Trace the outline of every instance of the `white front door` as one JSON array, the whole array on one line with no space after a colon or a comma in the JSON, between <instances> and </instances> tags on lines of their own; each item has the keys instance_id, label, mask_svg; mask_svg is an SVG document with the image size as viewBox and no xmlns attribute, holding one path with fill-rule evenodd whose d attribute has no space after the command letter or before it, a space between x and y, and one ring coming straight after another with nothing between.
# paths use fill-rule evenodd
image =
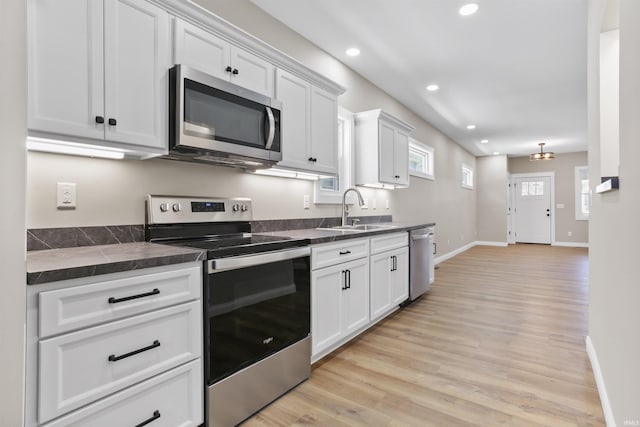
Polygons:
<instances>
[{"instance_id":1,"label":"white front door","mask_svg":"<svg viewBox=\"0 0 640 427\"><path fill-rule=\"evenodd\" d=\"M516 242L528 243L551 244L551 178L542 176L536 177L526 177L516 178L514 182L515 186L515 238Z\"/></svg>"}]
</instances>

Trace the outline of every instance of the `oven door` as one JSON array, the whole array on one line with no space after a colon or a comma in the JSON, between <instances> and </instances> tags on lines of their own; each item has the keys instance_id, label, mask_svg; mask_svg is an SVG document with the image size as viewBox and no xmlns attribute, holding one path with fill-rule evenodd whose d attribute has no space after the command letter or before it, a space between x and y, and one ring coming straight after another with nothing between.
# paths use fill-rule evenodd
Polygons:
<instances>
[{"instance_id":1,"label":"oven door","mask_svg":"<svg viewBox=\"0 0 640 427\"><path fill-rule=\"evenodd\" d=\"M310 335L310 248L304 247L287 250L211 260L207 262L208 273L205 280L205 346L206 350L205 373L210 385Z\"/></svg>"},{"instance_id":2,"label":"oven door","mask_svg":"<svg viewBox=\"0 0 640 427\"><path fill-rule=\"evenodd\" d=\"M275 162L281 160L280 139L280 103L268 97L245 89L226 81L182 65L177 65L170 71L171 79L171 98L172 112L174 120L170 148L176 150L195 150L221 156L229 154Z\"/></svg>"}]
</instances>

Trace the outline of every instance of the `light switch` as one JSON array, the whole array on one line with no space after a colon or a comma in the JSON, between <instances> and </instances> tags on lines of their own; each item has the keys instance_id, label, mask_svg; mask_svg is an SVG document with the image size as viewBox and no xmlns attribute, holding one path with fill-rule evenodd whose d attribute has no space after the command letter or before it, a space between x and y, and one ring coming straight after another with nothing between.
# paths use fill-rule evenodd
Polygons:
<instances>
[{"instance_id":1,"label":"light switch","mask_svg":"<svg viewBox=\"0 0 640 427\"><path fill-rule=\"evenodd\" d=\"M310 209L310 196L308 195L304 195L303 198L303 208L306 209Z\"/></svg>"},{"instance_id":2,"label":"light switch","mask_svg":"<svg viewBox=\"0 0 640 427\"><path fill-rule=\"evenodd\" d=\"M557 209L564 209L565 207L566 206L562 203L558 203L556 206Z\"/></svg>"}]
</instances>

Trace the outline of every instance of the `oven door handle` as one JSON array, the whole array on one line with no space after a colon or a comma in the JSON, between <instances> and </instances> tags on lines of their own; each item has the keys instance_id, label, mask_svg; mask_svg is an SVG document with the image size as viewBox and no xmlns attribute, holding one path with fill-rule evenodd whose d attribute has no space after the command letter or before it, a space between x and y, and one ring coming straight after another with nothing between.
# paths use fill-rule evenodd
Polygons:
<instances>
[{"instance_id":1,"label":"oven door handle","mask_svg":"<svg viewBox=\"0 0 640 427\"><path fill-rule=\"evenodd\" d=\"M236 269L254 266L274 262L309 256L311 251L309 246L287 250L280 250L263 253L239 256L216 259L212 259L207 262L207 271L210 273L226 270Z\"/></svg>"}]
</instances>

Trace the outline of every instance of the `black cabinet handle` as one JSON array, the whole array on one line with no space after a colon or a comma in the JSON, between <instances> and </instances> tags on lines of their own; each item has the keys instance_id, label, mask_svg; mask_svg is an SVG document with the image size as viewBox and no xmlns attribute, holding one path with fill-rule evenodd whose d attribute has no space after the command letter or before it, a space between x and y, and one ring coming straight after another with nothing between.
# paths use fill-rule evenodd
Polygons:
<instances>
[{"instance_id":1,"label":"black cabinet handle","mask_svg":"<svg viewBox=\"0 0 640 427\"><path fill-rule=\"evenodd\" d=\"M317 162L317 158L314 157L313 160L314 163Z\"/></svg>"},{"instance_id":2,"label":"black cabinet handle","mask_svg":"<svg viewBox=\"0 0 640 427\"><path fill-rule=\"evenodd\" d=\"M350 289L351 287L351 271L347 269L346 271L347 277L347 289Z\"/></svg>"},{"instance_id":3,"label":"black cabinet handle","mask_svg":"<svg viewBox=\"0 0 640 427\"><path fill-rule=\"evenodd\" d=\"M309 162L313 162L313 157L309 157L308 160Z\"/></svg>"},{"instance_id":4,"label":"black cabinet handle","mask_svg":"<svg viewBox=\"0 0 640 427\"><path fill-rule=\"evenodd\" d=\"M395 178L398 179L401 177L399 175L395 175Z\"/></svg>"},{"instance_id":5,"label":"black cabinet handle","mask_svg":"<svg viewBox=\"0 0 640 427\"><path fill-rule=\"evenodd\" d=\"M150 423L161 417L159 410L155 410L152 416L146 420L136 425L135 427L142 427L149 424Z\"/></svg>"},{"instance_id":6,"label":"black cabinet handle","mask_svg":"<svg viewBox=\"0 0 640 427\"><path fill-rule=\"evenodd\" d=\"M239 73L238 69L234 68L232 72L233 75L238 75Z\"/></svg>"},{"instance_id":7,"label":"black cabinet handle","mask_svg":"<svg viewBox=\"0 0 640 427\"><path fill-rule=\"evenodd\" d=\"M341 251L340 250L339 255L341 255L351 254L351 251L349 250L345 250L347 251Z\"/></svg>"},{"instance_id":8,"label":"black cabinet handle","mask_svg":"<svg viewBox=\"0 0 640 427\"><path fill-rule=\"evenodd\" d=\"M343 283L341 288L342 290L346 290L347 288L347 281L346 270L342 270L341 275L342 273L342 283Z\"/></svg>"},{"instance_id":9,"label":"black cabinet handle","mask_svg":"<svg viewBox=\"0 0 640 427\"><path fill-rule=\"evenodd\" d=\"M143 352L153 349L160 346L160 342L156 339L152 344L146 347L136 350L130 352L119 356L111 355L108 356L108 361L113 362L136 355Z\"/></svg>"},{"instance_id":10,"label":"black cabinet handle","mask_svg":"<svg viewBox=\"0 0 640 427\"><path fill-rule=\"evenodd\" d=\"M122 302L131 300L145 297L160 294L160 293L159 289L155 288L153 290L149 292L131 296L119 298L111 297L107 300L109 304L114 304Z\"/></svg>"},{"instance_id":11,"label":"black cabinet handle","mask_svg":"<svg viewBox=\"0 0 640 427\"><path fill-rule=\"evenodd\" d=\"M227 72L232 72L232 70L233 70L231 66L227 66L225 70Z\"/></svg>"},{"instance_id":12,"label":"black cabinet handle","mask_svg":"<svg viewBox=\"0 0 640 427\"><path fill-rule=\"evenodd\" d=\"M116 119L112 118L109 118L108 120L108 124L111 126L116 126L117 124L117 123Z\"/></svg>"},{"instance_id":13,"label":"black cabinet handle","mask_svg":"<svg viewBox=\"0 0 640 427\"><path fill-rule=\"evenodd\" d=\"M434 256L437 252L437 244L435 241L433 244L434 249L433 250L433 251Z\"/></svg>"},{"instance_id":14,"label":"black cabinet handle","mask_svg":"<svg viewBox=\"0 0 640 427\"><path fill-rule=\"evenodd\" d=\"M102 116L96 116L95 118L95 122L99 124L103 124L104 122L104 117Z\"/></svg>"}]
</instances>

